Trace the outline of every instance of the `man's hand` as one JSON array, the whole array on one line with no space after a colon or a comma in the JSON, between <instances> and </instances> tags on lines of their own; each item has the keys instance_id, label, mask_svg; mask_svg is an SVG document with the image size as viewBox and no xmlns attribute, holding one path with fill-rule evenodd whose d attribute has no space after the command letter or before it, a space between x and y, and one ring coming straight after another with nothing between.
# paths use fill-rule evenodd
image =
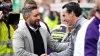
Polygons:
<instances>
[{"instance_id":1,"label":"man's hand","mask_svg":"<svg viewBox=\"0 0 100 56\"><path fill-rule=\"evenodd\" d=\"M48 56L50 55L44 54L40 55L43 56Z\"/></svg>"}]
</instances>

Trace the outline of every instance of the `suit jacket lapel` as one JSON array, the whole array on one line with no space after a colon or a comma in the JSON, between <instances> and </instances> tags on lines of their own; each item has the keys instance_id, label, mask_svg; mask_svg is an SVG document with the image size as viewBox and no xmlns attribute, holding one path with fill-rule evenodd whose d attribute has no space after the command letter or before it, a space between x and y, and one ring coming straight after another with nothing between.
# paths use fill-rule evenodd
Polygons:
<instances>
[{"instance_id":1,"label":"suit jacket lapel","mask_svg":"<svg viewBox=\"0 0 100 56\"><path fill-rule=\"evenodd\" d=\"M39 30L43 40L44 44L45 51L47 54L47 37L45 33L43 33L44 31L40 26Z\"/></svg>"},{"instance_id":2,"label":"suit jacket lapel","mask_svg":"<svg viewBox=\"0 0 100 56\"><path fill-rule=\"evenodd\" d=\"M33 42L32 37L30 33L28 28L27 27L25 23L25 29L24 30L26 34L25 34L29 41L30 49L33 54L34 52L33 49L34 51L33 46Z\"/></svg>"}]
</instances>

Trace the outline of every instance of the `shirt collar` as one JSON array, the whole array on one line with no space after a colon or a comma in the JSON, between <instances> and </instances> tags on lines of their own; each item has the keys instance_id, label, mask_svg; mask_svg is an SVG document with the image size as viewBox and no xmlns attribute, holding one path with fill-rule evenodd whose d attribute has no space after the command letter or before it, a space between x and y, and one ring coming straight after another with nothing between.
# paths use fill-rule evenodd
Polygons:
<instances>
[{"instance_id":1,"label":"shirt collar","mask_svg":"<svg viewBox=\"0 0 100 56\"><path fill-rule=\"evenodd\" d=\"M34 31L37 31L41 26L38 28L36 28L36 29L29 25L25 22L28 28L29 28Z\"/></svg>"},{"instance_id":2,"label":"shirt collar","mask_svg":"<svg viewBox=\"0 0 100 56\"><path fill-rule=\"evenodd\" d=\"M36 32L39 28L36 28L36 29L31 26L29 26L29 28Z\"/></svg>"},{"instance_id":3,"label":"shirt collar","mask_svg":"<svg viewBox=\"0 0 100 56\"><path fill-rule=\"evenodd\" d=\"M81 14L77 19L75 23L72 27L73 27L73 29L77 27L80 23L80 22L83 17Z\"/></svg>"}]
</instances>

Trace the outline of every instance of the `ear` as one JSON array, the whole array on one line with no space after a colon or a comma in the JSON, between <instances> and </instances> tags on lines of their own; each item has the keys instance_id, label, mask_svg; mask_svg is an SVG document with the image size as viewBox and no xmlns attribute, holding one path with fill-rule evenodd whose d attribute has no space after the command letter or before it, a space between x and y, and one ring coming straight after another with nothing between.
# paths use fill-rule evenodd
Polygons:
<instances>
[{"instance_id":1,"label":"ear","mask_svg":"<svg viewBox=\"0 0 100 56\"><path fill-rule=\"evenodd\" d=\"M69 14L72 16L74 16L75 15L73 11Z\"/></svg>"},{"instance_id":2,"label":"ear","mask_svg":"<svg viewBox=\"0 0 100 56\"><path fill-rule=\"evenodd\" d=\"M28 18L28 16L25 16L25 22Z\"/></svg>"}]
</instances>

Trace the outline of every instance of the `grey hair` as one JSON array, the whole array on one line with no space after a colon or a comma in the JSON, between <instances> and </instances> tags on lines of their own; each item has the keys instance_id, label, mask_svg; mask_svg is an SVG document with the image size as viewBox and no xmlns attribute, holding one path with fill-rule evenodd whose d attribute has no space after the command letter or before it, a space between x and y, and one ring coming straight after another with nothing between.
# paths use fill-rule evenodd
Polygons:
<instances>
[{"instance_id":1,"label":"grey hair","mask_svg":"<svg viewBox=\"0 0 100 56\"><path fill-rule=\"evenodd\" d=\"M27 1L24 5L23 10L22 8L22 13L25 20L25 16L28 16L31 12L32 10L37 9L37 6L35 1L31 0L29 1Z\"/></svg>"}]
</instances>

